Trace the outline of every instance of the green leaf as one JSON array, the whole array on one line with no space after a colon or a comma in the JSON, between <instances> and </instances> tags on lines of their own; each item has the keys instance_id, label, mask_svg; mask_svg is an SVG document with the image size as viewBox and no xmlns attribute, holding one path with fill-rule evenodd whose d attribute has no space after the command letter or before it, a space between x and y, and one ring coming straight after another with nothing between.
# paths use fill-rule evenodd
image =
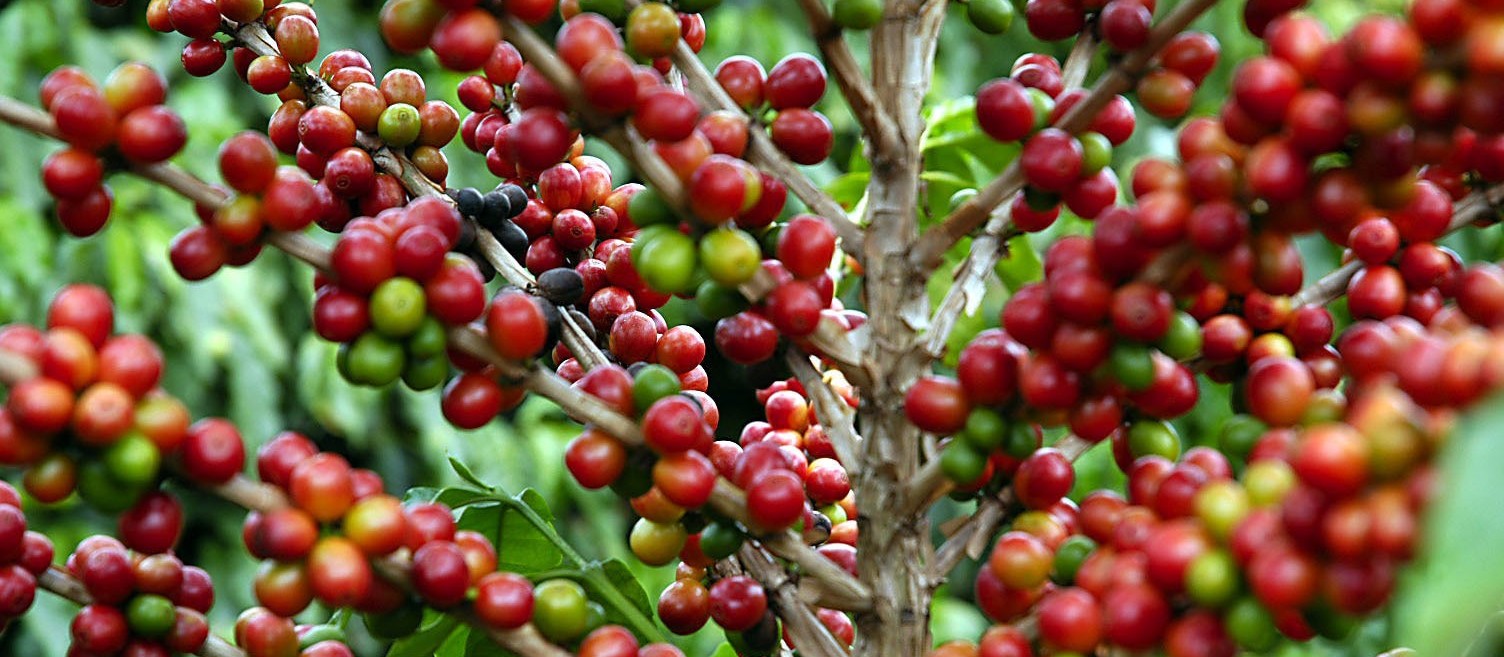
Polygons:
<instances>
[{"instance_id":1,"label":"green leaf","mask_svg":"<svg viewBox=\"0 0 1504 657\"><path fill-rule=\"evenodd\" d=\"M1026 284L1041 280L1043 272L1043 263L1026 236L1017 236L1008 241L1006 254L1000 259L995 267L995 272L1011 292L1015 291Z\"/></svg>"},{"instance_id":2,"label":"green leaf","mask_svg":"<svg viewBox=\"0 0 1504 657\"><path fill-rule=\"evenodd\" d=\"M585 581L587 589L597 589L602 580L593 576L596 572L642 614L649 618L653 617L654 609L645 590L623 561L615 559L603 562L595 562L586 566L584 570L588 577ZM607 607L607 615L609 620L631 625L633 620L621 615L618 610ZM592 597L599 598L601 592L591 590Z\"/></svg>"},{"instance_id":3,"label":"green leaf","mask_svg":"<svg viewBox=\"0 0 1504 657\"><path fill-rule=\"evenodd\" d=\"M515 653L504 648L491 639L484 631L469 631L463 644L463 657L515 657Z\"/></svg>"},{"instance_id":4,"label":"green leaf","mask_svg":"<svg viewBox=\"0 0 1504 657\"><path fill-rule=\"evenodd\" d=\"M492 488L473 473L469 467L452 454L448 456L449 464L456 474L466 481L474 485L483 490L491 490Z\"/></svg>"},{"instance_id":5,"label":"green leaf","mask_svg":"<svg viewBox=\"0 0 1504 657\"><path fill-rule=\"evenodd\" d=\"M1413 648L1419 655L1462 655L1504 601L1504 569L1468 566L1504 552L1504 523L1498 522L1497 495L1499 473L1504 470L1504 451L1497 446L1498 427L1504 424L1504 396L1496 395L1462 418L1441 457L1441 490L1427 517L1421 561L1401 589L1395 616L1398 631L1396 644Z\"/></svg>"},{"instance_id":6,"label":"green leaf","mask_svg":"<svg viewBox=\"0 0 1504 657\"><path fill-rule=\"evenodd\" d=\"M387 657L431 657L437 653L440 646L445 643L460 625L459 619L451 615L429 612L431 618L415 633L394 642L388 651Z\"/></svg>"}]
</instances>

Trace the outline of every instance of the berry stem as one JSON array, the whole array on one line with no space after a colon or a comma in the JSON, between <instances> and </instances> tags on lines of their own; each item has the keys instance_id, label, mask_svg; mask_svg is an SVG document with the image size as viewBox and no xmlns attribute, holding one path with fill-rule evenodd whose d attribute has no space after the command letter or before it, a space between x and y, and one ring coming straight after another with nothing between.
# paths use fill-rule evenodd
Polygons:
<instances>
[{"instance_id":1,"label":"berry stem","mask_svg":"<svg viewBox=\"0 0 1504 657\"><path fill-rule=\"evenodd\" d=\"M821 423L830 439L839 459L851 477L855 477L861 468L857 450L861 439L855 427L855 415L845 401L838 396L811 363L809 356L796 348L792 348L784 355L794 375L809 394Z\"/></svg>"},{"instance_id":2,"label":"berry stem","mask_svg":"<svg viewBox=\"0 0 1504 657\"><path fill-rule=\"evenodd\" d=\"M740 561L746 571L761 583L772 595L771 608L783 621L784 630L791 634L801 653L806 653L816 657L843 657L850 653L835 638L800 595L798 583L791 579L786 571L763 550L747 543L739 551Z\"/></svg>"},{"instance_id":3,"label":"berry stem","mask_svg":"<svg viewBox=\"0 0 1504 657\"><path fill-rule=\"evenodd\" d=\"M940 581L965 557L978 558L993 538L993 533L1009 516L1008 511L1014 501L1014 493L1011 485L1001 490L996 496L984 498L973 513L938 549L931 568L931 576L936 581ZM1074 435L1067 435L1059 440L1054 446L1072 462L1095 445Z\"/></svg>"}]
</instances>

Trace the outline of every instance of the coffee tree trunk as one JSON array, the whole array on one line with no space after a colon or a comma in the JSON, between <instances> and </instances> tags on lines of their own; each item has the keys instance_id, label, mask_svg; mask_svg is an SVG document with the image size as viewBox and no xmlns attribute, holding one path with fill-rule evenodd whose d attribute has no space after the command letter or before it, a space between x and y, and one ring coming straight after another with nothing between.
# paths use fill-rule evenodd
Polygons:
<instances>
[{"instance_id":1,"label":"coffee tree trunk","mask_svg":"<svg viewBox=\"0 0 1504 657\"><path fill-rule=\"evenodd\" d=\"M893 657L922 655L930 647L929 614L934 586L927 569L933 555L929 524L920 505L906 504L904 483L913 480L920 466L919 431L904 418L903 401L906 390L927 370L926 359L914 357L928 310L924 277L912 270L908 256L919 235L917 209L920 205L922 105L931 80L934 50L944 16L944 0L887 2L886 18L872 34L873 84L880 111L892 118L898 132L893 148L871 147L872 175L868 193L865 299L872 324L863 362L870 378L859 416L864 458L854 486L863 504L860 526L860 577L873 593L873 611L858 616L855 655Z\"/></svg>"}]
</instances>

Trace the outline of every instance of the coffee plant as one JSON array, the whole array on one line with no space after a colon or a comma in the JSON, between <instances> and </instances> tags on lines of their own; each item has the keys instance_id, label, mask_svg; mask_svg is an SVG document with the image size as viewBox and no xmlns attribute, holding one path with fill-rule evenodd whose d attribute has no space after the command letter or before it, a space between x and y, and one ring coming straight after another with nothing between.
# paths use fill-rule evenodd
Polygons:
<instances>
[{"instance_id":1,"label":"coffee plant","mask_svg":"<svg viewBox=\"0 0 1504 657\"><path fill-rule=\"evenodd\" d=\"M93 11L144 24L181 48L181 73L127 60L100 79L69 63L49 69L28 99L0 96L0 121L58 142L39 170L59 227L80 240L133 220L134 201L115 197L114 175L140 176L188 199L198 220L172 238L166 262L185 281L202 281L282 252L313 282L297 309L338 356L321 365L357 387L413 390L457 431L483 428L540 396L569 418L562 465L577 489L608 489L636 519L622 538L636 561L675 572L655 599L626 564L573 544L539 491L510 492L477 472L484 459L449 458L458 486L406 488L407 477L361 466L306 425L270 432L194 410L171 348L127 327L105 289L76 281L50 295L44 315L0 327L0 461L14 485L0 481L0 629L50 595L72 603L68 656L335 657L361 655L672 657L716 645L715 655L975 657L1292 654L1495 655L1504 644L1497 577L1443 574L1492 569L1499 523L1459 482L1496 477L1485 441L1502 410L1483 402L1504 378L1504 268L1494 262L1504 182L1504 4L1495 0L1418 0L1329 23L1301 0L962 0L797 0L816 51L702 61L714 13L746 10L711 0L387 0L378 10L383 53L434 62L454 75L373 66L369 52L321 42L321 5L273 0L96 0ZM268 122L225 136L212 159L189 154L192 84L181 76L236 79L265 98ZM180 549L194 504L243 513L239 546L259 563L251 577L215 578ZM1042 46L958 99L937 92L937 51L1026 33ZM1258 50L1223 53L1225 36L1191 29L1207 10L1231 11ZM974 601L989 625L964 637L932 629L954 597ZM81 537L54 530L62 511L109 516L117 531ZM484 185L450 183L450 158L473 158L489 175ZM224 610L226 589L257 606ZM716 643L674 641L710 629ZM1225 97L1197 94L1214 76Z\"/></svg>"}]
</instances>

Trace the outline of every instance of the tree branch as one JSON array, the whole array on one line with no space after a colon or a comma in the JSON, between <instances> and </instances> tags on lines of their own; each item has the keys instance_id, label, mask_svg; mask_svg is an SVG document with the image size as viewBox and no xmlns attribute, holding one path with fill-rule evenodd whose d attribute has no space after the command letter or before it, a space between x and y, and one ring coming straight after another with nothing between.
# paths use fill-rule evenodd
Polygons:
<instances>
[{"instance_id":1,"label":"tree branch","mask_svg":"<svg viewBox=\"0 0 1504 657\"><path fill-rule=\"evenodd\" d=\"M1350 280L1362 269L1362 262L1356 260L1345 264L1308 285L1290 298L1291 308L1309 305L1325 305L1345 295ZM1453 216L1444 234L1450 234L1497 211L1497 206L1504 202L1504 183L1491 185L1475 191L1454 204Z\"/></svg>"},{"instance_id":2,"label":"tree branch","mask_svg":"<svg viewBox=\"0 0 1504 657\"><path fill-rule=\"evenodd\" d=\"M861 438L855 427L855 415L845 401L836 393L815 368L807 355L796 349L792 348L785 353L785 359L794 375L804 388L813 403L817 416L841 462L850 476L855 477L861 465L857 450Z\"/></svg>"},{"instance_id":3,"label":"tree branch","mask_svg":"<svg viewBox=\"0 0 1504 657\"><path fill-rule=\"evenodd\" d=\"M984 551L994 532L1006 518L1008 508L1014 501L1013 487L1009 485L995 496L983 499L975 511L956 532L951 535L939 548L930 570L933 581L940 582L965 557L977 558ZM1074 461L1092 447L1094 444L1073 435L1066 435L1053 446L1063 453L1069 460Z\"/></svg>"},{"instance_id":4,"label":"tree branch","mask_svg":"<svg viewBox=\"0 0 1504 657\"><path fill-rule=\"evenodd\" d=\"M871 594L864 585L836 564L805 544L788 530L754 538L773 554L799 565L800 571L823 584L824 592L819 601L822 606L849 611L862 611L871 607ZM753 524L748 516L745 494L724 478L715 482L716 493L711 500L711 506L718 512L750 528Z\"/></svg>"},{"instance_id":5,"label":"tree branch","mask_svg":"<svg viewBox=\"0 0 1504 657\"><path fill-rule=\"evenodd\" d=\"M764 551L751 544L744 544L739 551L740 561L747 572L772 594L772 607L783 623L783 628L794 638L800 653L820 657L846 657L848 650L840 644L801 597L796 583L783 568Z\"/></svg>"},{"instance_id":6,"label":"tree branch","mask_svg":"<svg viewBox=\"0 0 1504 657\"><path fill-rule=\"evenodd\" d=\"M889 159L899 152L897 126L877 95L842 36L842 30L836 25L822 0L798 0L809 22L811 30L833 78L874 150L873 159Z\"/></svg>"},{"instance_id":7,"label":"tree branch","mask_svg":"<svg viewBox=\"0 0 1504 657\"><path fill-rule=\"evenodd\" d=\"M1062 116L1053 126L1069 132L1079 132L1115 95L1128 91L1137 77L1146 71L1150 62L1163 46L1213 4L1216 0L1186 0L1167 13L1151 31L1148 40L1140 47L1126 54L1100 78L1085 97ZM1010 199L1023 185L1022 171L1016 159L998 177L944 219L941 224L929 230L922 236L911 257L912 265L921 272L932 271L950 247L986 221L995 209Z\"/></svg>"}]
</instances>

